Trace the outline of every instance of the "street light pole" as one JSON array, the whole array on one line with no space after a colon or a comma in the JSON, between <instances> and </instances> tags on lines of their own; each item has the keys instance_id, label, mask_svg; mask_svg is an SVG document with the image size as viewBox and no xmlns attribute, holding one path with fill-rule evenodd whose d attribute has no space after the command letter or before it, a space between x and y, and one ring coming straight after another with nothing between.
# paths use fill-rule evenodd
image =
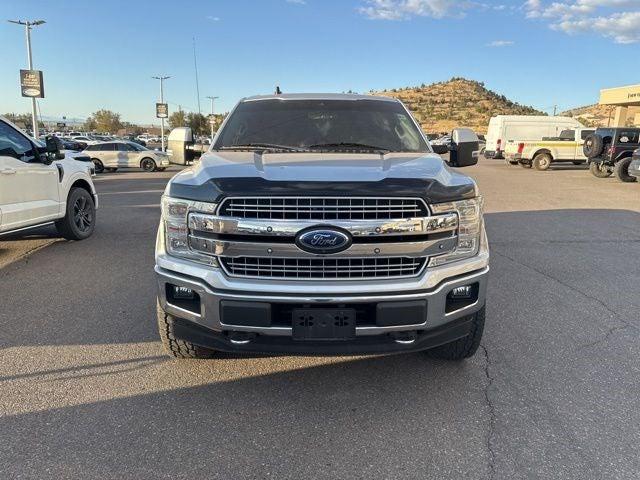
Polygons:
<instances>
[{"instance_id":1,"label":"street light pole","mask_svg":"<svg viewBox=\"0 0 640 480\"><path fill-rule=\"evenodd\" d=\"M209 98L211 101L211 117L210 121L211 131L211 141L213 144L214 132L214 100L218 99L220 97L218 96L208 96L205 98Z\"/></svg>"},{"instance_id":2,"label":"street light pole","mask_svg":"<svg viewBox=\"0 0 640 480\"><path fill-rule=\"evenodd\" d=\"M164 104L163 87L163 81L172 77L168 76L154 76L153 79L156 79L160 81L160 103ZM164 117L162 117L161 120L161 147L163 153L165 150L164 123Z\"/></svg>"},{"instance_id":3,"label":"street light pole","mask_svg":"<svg viewBox=\"0 0 640 480\"><path fill-rule=\"evenodd\" d=\"M33 71L33 66L31 42L30 32L32 27L41 25L47 22L40 20L32 21L14 20L8 20L12 23L25 26L28 61L28 69ZM39 136L36 101L35 97L31 97L32 107L32 119L33 137L37 139Z\"/></svg>"}]
</instances>

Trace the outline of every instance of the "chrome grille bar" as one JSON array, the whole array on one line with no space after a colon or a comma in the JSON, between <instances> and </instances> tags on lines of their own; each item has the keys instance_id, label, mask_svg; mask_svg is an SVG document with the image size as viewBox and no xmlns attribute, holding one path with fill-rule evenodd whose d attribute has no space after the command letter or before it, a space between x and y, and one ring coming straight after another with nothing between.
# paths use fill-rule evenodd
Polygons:
<instances>
[{"instance_id":1,"label":"chrome grille bar","mask_svg":"<svg viewBox=\"0 0 640 480\"><path fill-rule=\"evenodd\" d=\"M220 206L218 213L222 216L251 219L282 220L360 220L403 219L415 217L428 216L429 212L423 200L412 198L332 197L253 197L235 198L231 197L224 200Z\"/></svg>"},{"instance_id":2,"label":"chrome grille bar","mask_svg":"<svg viewBox=\"0 0 640 480\"><path fill-rule=\"evenodd\" d=\"M454 235L445 238L415 242L377 243L354 243L346 250L337 254L319 254L309 253L300 249L293 243L279 243L240 241L232 241L218 240L195 235L190 235L189 240L191 250L206 254L227 257L261 256L291 258L307 258L384 257L396 257L401 256L415 258L437 255L453 250L458 240Z\"/></svg>"},{"instance_id":3,"label":"chrome grille bar","mask_svg":"<svg viewBox=\"0 0 640 480\"><path fill-rule=\"evenodd\" d=\"M338 259L318 258L313 259L246 257L231 258L221 257L221 263L230 276L258 278L292 278L301 280L306 279L360 279L393 278L412 276L419 274L427 261L423 258L409 258L405 257L383 258L342 258Z\"/></svg>"},{"instance_id":4,"label":"chrome grille bar","mask_svg":"<svg viewBox=\"0 0 640 480\"><path fill-rule=\"evenodd\" d=\"M294 236L300 231L319 224L317 220L275 220L232 218L192 212L189 216L189 228L194 231L218 234L257 235L268 236ZM389 235L420 235L451 232L456 230L458 226L458 217L456 212L428 217L391 220L333 220L329 222L331 226L342 228L349 231L354 237Z\"/></svg>"}]
</instances>

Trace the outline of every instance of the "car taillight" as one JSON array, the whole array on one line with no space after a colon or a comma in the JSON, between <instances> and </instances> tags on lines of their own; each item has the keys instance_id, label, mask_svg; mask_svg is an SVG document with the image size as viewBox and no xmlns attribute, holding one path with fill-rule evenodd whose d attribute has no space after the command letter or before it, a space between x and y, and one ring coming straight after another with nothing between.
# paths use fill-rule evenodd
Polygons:
<instances>
[{"instance_id":1,"label":"car taillight","mask_svg":"<svg viewBox=\"0 0 640 480\"><path fill-rule=\"evenodd\" d=\"M519 143L518 148L518 149L517 153L522 154L524 149L525 144L523 143Z\"/></svg>"},{"instance_id":2,"label":"car taillight","mask_svg":"<svg viewBox=\"0 0 640 480\"><path fill-rule=\"evenodd\" d=\"M499 151L501 150L501 139L498 139L497 141L497 145L496 150Z\"/></svg>"}]
</instances>

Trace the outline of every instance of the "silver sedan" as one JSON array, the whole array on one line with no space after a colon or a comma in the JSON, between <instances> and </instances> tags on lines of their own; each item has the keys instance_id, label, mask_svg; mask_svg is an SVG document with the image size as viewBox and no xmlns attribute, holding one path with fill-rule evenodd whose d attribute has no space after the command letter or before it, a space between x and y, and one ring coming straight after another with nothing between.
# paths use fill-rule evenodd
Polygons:
<instances>
[{"instance_id":1,"label":"silver sedan","mask_svg":"<svg viewBox=\"0 0 640 480\"><path fill-rule=\"evenodd\" d=\"M134 142L124 141L113 141L90 145L83 151L90 156L95 166L96 173L100 173L106 170L115 171L119 168L139 168L149 172L165 170L170 164L168 154L159 151L151 150Z\"/></svg>"}]
</instances>

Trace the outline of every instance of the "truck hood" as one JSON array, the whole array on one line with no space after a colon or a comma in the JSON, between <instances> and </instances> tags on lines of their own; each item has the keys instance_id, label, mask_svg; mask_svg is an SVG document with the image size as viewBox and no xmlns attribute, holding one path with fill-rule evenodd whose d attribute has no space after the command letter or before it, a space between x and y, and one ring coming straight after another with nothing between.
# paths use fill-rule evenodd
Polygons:
<instances>
[{"instance_id":1,"label":"truck hood","mask_svg":"<svg viewBox=\"0 0 640 480\"><path fill-rule=\"evenodd\" d=\"M476 193L475 183L468 177L453 170L436 154L392 153L384 155L369 153L302 153L208 152L202 156L198 163L176 175L167 186L166 194L173 197L206 202L217 202L225 196L312 196L316 195L357 196L421 197L431 204L474 197Z\"/></svg>"}]
</instances>

